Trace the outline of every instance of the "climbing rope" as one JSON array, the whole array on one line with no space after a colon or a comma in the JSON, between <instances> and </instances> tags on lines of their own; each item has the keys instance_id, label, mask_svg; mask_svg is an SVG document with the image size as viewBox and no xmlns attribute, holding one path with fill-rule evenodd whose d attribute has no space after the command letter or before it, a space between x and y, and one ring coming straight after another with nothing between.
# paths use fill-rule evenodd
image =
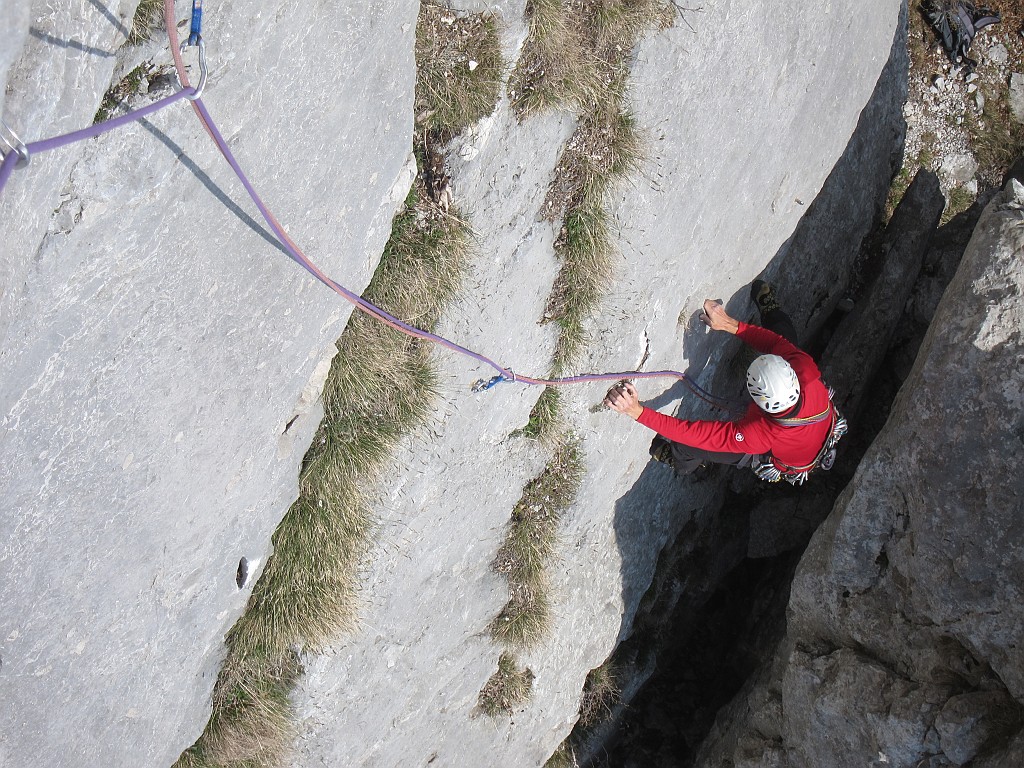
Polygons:
<instances>
[{"instance_id":1,"label":"climbing rope","mask_svg":"<svg viewBox=\"0 0 1024 768\"><path fill-rule=\"evenodd\" d=\"M237 161L200 98L207 79L205 47L201 32L202 0L194 0L189 38L179 46L174 13L174 0L164 0L164 21L176 72L181 88L177 93L122 116L62 136L24 144L4 122L0 140L10 148L0 165L0 195L15 166L27 165L32 154L47 151L99 135L142 118L184 98L189 99L197 116L267 223L290 257L317 279L366 314L402 333L443 347L474 360L497 371L495 376L475 382L472 388L475 392L485 391L503 382L517 382L530 385L559 386L580 383L628 379L673 378L680 380L697 396L716 408L734 413L745 411L745 405L711 394L685 373L673 370L591 373L555 378L530 377L516 373L492 359L439 335L409 325L344 287L324 273L289 236L260 197ZM199 49L200 85L191 87L183 57L184 50L191 45Z\"/></svg>"}]
</instances>

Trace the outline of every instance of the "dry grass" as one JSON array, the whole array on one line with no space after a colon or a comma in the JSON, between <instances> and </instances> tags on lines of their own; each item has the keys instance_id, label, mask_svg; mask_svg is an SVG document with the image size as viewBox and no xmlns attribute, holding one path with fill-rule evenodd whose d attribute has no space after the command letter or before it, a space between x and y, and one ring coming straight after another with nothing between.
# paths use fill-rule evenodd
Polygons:
<instances>
[{"instance_id":1,"label":"dry grass","mask_svg":"<svg viewBox=\"0 0 1024 768\"><path fill-rule=\"evenodd\" d=\"M570 747L564 742L556 750L548 759L544 764L543 768L578 768L579 765Z\"/></svg>"},{"instance_id":2,"label":"dry grass","mask_svg":"<svg viewBox=\"0 0 1024 768\"><path fill-rule=\"evenodd\" d=\"M515 658L507 653L502 653L499 659L497 670L489 679L479 694L478 703L481 710L489 716L496 717L502 714L512 714L517 708L528 700L531 692L534 676L529 667L519 671Z\"/></svg>"},{"instance_id":3,"label":"dry grass","mask_svg":"<svg viewBox=\"0 0 1024 768\"><path fill-rule=\"evenodd\" d=\"M545 319L559 323L560 335L552 365L552 376L566 375L588 342L585 324L597 307L613 273L614 248L604 198L613 184L637 168L643 154L643 143L634 118L623 107L629 55L644 30L671 21L671 6L657 0L600 0L558 3L547 0L534 4L530 40L521 62L519 104L521 115L556 102L582 111L577 129L562 154L543 208L547 218L564 220L554 248L563 263L548 300ZM562 62L585 73L568 79L575 90L566 94L546 57L552 49ZM548 37L558 38L560 47L548 46Z\"/></svg>"},{"instance_id":4,"label":"dry grass","mask_svg":"<svg viewBox=\"0 0 1024 768\"><path fill-rule=\"evenodd\" d=\"M584 30L571 3L560 0L531 0L527 5L530 28L528 40L509 81L509 95L514 107L521 118L533 113L557 107L582 108L597 101L600 97L601 81L596 62L589 53Z\"/></svg>"},{"instance_id":5,"label":"dry grass","mask_svg":"<svg viewBox=\"0 0 1024 768\"><path fill-rule=\"evenodd\" d=\"M289 694L301 670L294 653L286 653L278 665L265 662L258 664L246 664L230 658L223 669L214 692L214 711L204 733L194 746L182 754L173 768L269 768L282 765L288 754L294 734L293 717Z\"/></svg>"},{"instance_id":6,"label":"dry grass","mask_svg":"<svg viewBox=\"0 0 1024 768\"><path fill-rule=\"evenodd\" d=\"M214 713L201 739L175 764L179 768L277 768L285 758L293 733L289 693L301 673L296 656L299 651L317 651L356 623L358 566L369 544L373 521L362 490L372 485L400 440L430 414L438 387L429 347L355 310L343 334L322 394L325 416L304 459L300 479L300 495L273 534L274 551L252 593L248 608L227 636L228 656L214 691ZM470 248L469 228L449 205L433 202L444 186L443 159L425 140L452 136L493 108L501 64L494 21L479 16L451 21L458 40L436 37L437 29L421 21L416 33L435 36L416 45L420 74L416 95L428 102L427 127L414 147L418 158L431 160L433 173L423 173L393 224L391 236L364 297L400 319L429 330L458 291ZM424 16L445 25L439 5L424 6Z\"/></svg>"},{"instance_id":7,"label":"dry grass","mask_svg":"<svg viewBox=\"0 0 1024 768\"><path fill-rule=\"evenodd\" d=\"M106 121L120 112L127 112L125 106L129 99L149 87L150 77L160 72L144 62L132 70L105 93L93 121L94 124Z\"/></svg>"},{"instance_id":8,"label":"dry grass","mask_svg":"<svg viewBox=\"0 0 1024 768\"><path fill-rule=\"evenodd\" d=\"M620 691L617 684L614 666L609 661L589 673L584 685L579 710L579 722L585 727L589 727L599 722L611 713L613 706L619 701Z\"/></svg>"},{"instance_id":9,"label":"dry grass","mask_svg":"<svg viewBox=\"0 0 1024 768\"><path fill-rule=\"evenodd\" d=\"M957 187L949 191L945 207L940 220L940 225L944 225L961 213L969 209L976 199L977 196L964 187Z\"/></svg>"},{"instance_id":10,"label":"dry grass","mask_svg":"<svg viewBox=\"0 0 1024 768\"><path fill-rule=\"evenodd\" d=\"M552 286L545 315L546 319L559 323L560 333L552 361L552 375L558 376L566 375L590 340L584 325L601 300L613 272L614 247L611 238L608 213L599 201L587 201L567 211L561 235L556 243L556 253L561 257L562 266Z\"/></svg>"},{"instance_id":11,"label":"dry grass","mask_svg":"<svg viewBox=\"0 0 1024 768\"><path fill-rule=\"evenodd\" d=\"M325 417L305 458L300 481L300 494L273 536L274 551L252 593L248 607L227 637L229 654L217 686L210 725L187 759L201 759L211 766L245 765L251 768L279 765L292 735L287 694L299 674L293 650L318 651L335 636L355 626L358 565L368 546L372 522L362 489L372 483L402 436L421 423L430 411L438 388L427 346L356 312L343 333L323 394ZM399 318L430 329L458 289L469 250L468 228L454 216L441 213L421 195L413 193L396 221L379 266L364 296Z\"/></svg>"},{"instance_id":12,"label":"dry grass","mask_svg":"<svg viewBox=\"0 0 1024 768\"><path fill-rule=\"evenodd\" d=\"M621 692L617 684L614 664L609 660L589 673L581 693L578 724L545 764L543 768L576 768L576 747L585 742L588 732L607 718L612 712L614 707L620 700Z\"/></svg>"},{"instance_id":13,"label":"dry grass","mask_svg":"<svg viewBox=\"0 0 1024 768\"><path fill-rule=\"evenodd\" d=\"M528 484L513 511L506 537L491 567L506 578L509 584L510 600L491 624L490 631L495 640L509 647L530 648L543 637L550 623L550 603L546 570L555 550L561 514L570 506L577 494L584 474L584 461L578 441L568 439L556 448L553 457L542 473Z\"/></svg>"},{"instance_id":14,"label":"dry grass","mask_svg":"<svg viewBox=\"0 0 1024 768\"><path fill-rule=\"evenodd\" d=\"M244 657L276 656L294 645L316 651L340 632L352 629L355 612L355 573L368 541L370 519L361 488L372 480L403 435L422 422L429 413L437 393L436 375L429 361L429 347L356 312L342 335L323 394L325 416L303 463L299 497L274 534L274 550L244 615L230 634L230 644ZM365 297L407 322L431 329L457 291L470 246L465 227L456 218L440 215L414 194L394 223L392 235Z\"/></svg>"},{"instance_id":15,"label":"dry grass","mask_svg":"<svg viewBox=\"0 0 1024 768\"><path fill-rule=\"evenodd\" d=\"M163 19L163 0L140 0L133 18L127 39L127 44L138 45L150 39L156 29L161 28Z\"/></svg>"},{"instance_id":16,"label":"dry grass","mask_svg":"<svg viewBox=\"0 0 1024 768\"><path fill-rule=\"evenodd\" d=\"M905 159L901 168L891 183L884 210L883 221L886 225L890 221L896 209L917 173L922 168L931 168L934 159L933 152L937 139L934 134L927 134L922 137L922 147L917 156L910 160Z\"/></svg>"},{"instance_id":17,"label":"dry grass","mask_svg":"<svg viewBox=\"0 0 1024 768\"><path fill-rule=\"evenodd\" d=\"M527 425L521 430L520 434L553 446L558 444L561 440L565 426L565 420L562 415L561 394L557 387L546 387L531 411Z\"/></svg>"},{"instance_id":18,"label":"dry grass","mask_svg":"<svg viewBox=\"0 0 1024 768\"><path fill-rule=\"evenodd\" d=\"M417 28L416 46L417 78L415 98L417 123L436 136L437 141L444 143L493 111L497 101L504 68L497 25L493 17L486 15L462 15L441 5L425 2L421 4Z\"/></svg>"},{"instance_id":19,"label":"dry grass","mask_svg":"<svg viewBox=\"0 0 1024 768\"><path fill-rule=\"evenodd\" d=\"M1024 125L1016 121L1009 107L1008 86L1004 86L997 91L988 90L985 94L985 103L982 115L973 119L969 125L973 149L982 173L988 172L998 179L1020 157L1024 154Z\"/></svg>"},{"instance_id":20,"label":"dry grass","mask_svg":"<svg viewBox=\"0 0 1024 768\"><path fill-rule=\"evenodd\" d=\"M556 107L585 111L606 102L608 89L619 90L624 79L628 58L641 32L653 27L671 25L675 15L671 4L657 0L533 0L527 4L531 33L510 81L510 99L521 118L542 110Z\"/></svg>"}]
</instances>

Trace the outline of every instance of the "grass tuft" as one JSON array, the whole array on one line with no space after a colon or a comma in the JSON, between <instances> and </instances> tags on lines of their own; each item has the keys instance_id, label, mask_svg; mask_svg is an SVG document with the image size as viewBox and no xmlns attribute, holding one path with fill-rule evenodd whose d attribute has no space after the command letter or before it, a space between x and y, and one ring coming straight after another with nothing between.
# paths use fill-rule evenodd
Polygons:
<instances>
[{"instance_id":1,"label":"grass tuft","mask_svg":"<svg viewBox=\"0 0 1024 768\"><path fill-rule=\"evenodd\" d=\"M504 647L516 649L528 649L537 643L548 631L551 625L551 609L546 578L542 572L529 587L521 585L511 589L511 597L498 615L489 625L489 630L493 639Z\"/></svg>"},{"instance_id":2,"label":"grass tuft","mask_svg":"<svg viewBox=\"0 0 1024 768\"><path fill-rule=\"evenodd\" d=\"M560 334L555 350L552 371L555 376L564 375L578 358L589 339L585 326L586 321L598 305L612 275L613 260L615 252L609 229L609 217L600 200L584 200L567 213L561 234L556 243L556 253L561 257L562 267L553 284L545 314L546 319L558 322Z\"/></svg>"},{"instance_id":3,"label":"grass tuft","mask_svg":"<svg viewBox=\"0 0 1024 768\"><path fill-rule=\"evenodd\" d=\"M478 702L481 710L490 717L496 717L503 714L511 714L530 697L534 676L529 667L519 671L515 658L507 653L501 653L496 672L490 677L479 695Z\"/></svg>"},{"instance_id":4,"label":"grass tuft","mask_svg":"<svg viewBox=\"0 0 1024 768\"><path fill-rule=\"evenodd\" d=\"M976 199L976 195L963 187L956 187L949 191L945 207L940 220L940 225L944 225L961 213L969 209Z\"/></svg>"},{"instance_id":5,"label":"grass tuft","mask_svg":"<svg viewBox=\"0 0 1024 768\"><path fill-rule=\"evenodd\" d=\"M590 727L603 719L612 712L612 708L619 700L621 691L618 687L614 666L611 662L606 662L589 673L584 685L579 708L579 722L585 727Z\"/></svg>"},{"instance_id":6,"label":"grass tuft","mask_svg":"<svg viewBox=\"0 0 1024 768\"><path fill-rule=\"evenodd\" d=\"M133 96L140 93L149 87L151 72L151 68L147 63L143 63L132 70L106 92L94 117L93 124L103 122L109 119Z\"/></svg>"},{"instance_id":7,"label":"grass tuft","mask_svg":"<svg viewBox=\"0 0 1024 768\"><path fill-rule=\"evenodd\" d=\"M162 26L164 4L162 0L140 0L137 6L127 38L127 43L131 45L139 45L151 39L154 32Z\"/></svg>"},{"instance_id":8,"label":"grass tuft","mask_svg":"<svg viewBox=\"0 0 1024 768\"><path fill-rule=\"evenodd\" d=\"M1024 125L1016 121L1009 106L1008 88L1004 86L996 93L990 91L985 93L985 102L982 115L974 117L969 124L973 150L982 172L989 171L999 176L1024 154Z\"/></svg>"},{"instance_id":9,"label":"grass tuft","mask_svg":"<svg viewBox=\"0 0 1024 768\"><path fill-rule=\"evenodd\" d=\"M509 585L510 599L500 614L492 622L489 629L495 640L509 647L530 648L541 639L550 625L550 603L546 569L554 553L561 515L575 499L584 475L584 463L579 440L567 440L556 447L552 459L538 477L528 483L512 514L505 539L492 564L493 570L505 576Z\"/></svg>"},{"instance_id":10,"label":"grass tuft","mask_svg":"<svg viewBox=\"0 0 1024 768\"><path fill-rule=\"evenodd\" d=\"M253 768L273 768L282 764L287 757L294 734L293 715L289 693L302 670L294 653L288 652L275 663L265 660L258 663L241 663L230 657L223 668L214 692L214 712L203 734L196 744L181 755L173 768L219 768L223 766Z\"/></svg>"},{"instance_id":11,"label":"grass tuft","mask_svg":"<svg viewBox=\"0 0 1024 768\"><path fill-rule=\"evenodd\" d=\"M530 27L528 39L510 80L510 96L521 119L542 110L556 108L586 111L607 102L609 89L613 91L623 82L629 56L642 32L649 28L670 26L674 18L672 4L661 0L593 0L589 2L571 2L567 0L532 0L527 5Z\"/></svg>"},{"instance_id":12,"label":"grass tuft","mask_svg":"<svg viewBox=\"0 0 1024 768\"><path fill-rule=\"evenodd\" d=\"M497 102L504 68L497 25L493 17L486 15L461 15L449 8L424 1L420 6L416 42L417 80L415 98L417 121L428 131L438 136L440 143L444 143L492 112Z\"/></svg>"},{"instance_id":13,"label":"grass tuft","mask_svg":"<svg viewBox=\"0 0 1024 768\"><path fill-rule=\"evenodd\" d=\"M527 42L510 79L509 89L514 108L521 119L540 111L560 107L581 109L598 101L601 95L602 84L599 68L586 39L585 29L570 4L559 0L531 0L527 5L530 29Z\"/></svg>"},{"instance_id":14,"label":"grass tuft","mask_svg":"<svg viewBox=\"0 0 1024 768\"><path fill-rule=\"evenodd\" d=\"M565 425L565 421L561 411L562 407L561 392L555 387L546 387L531 411L527 425L519 432L525 436L553 446L560 441Z\"/></svg>"},{"instance_id":15,"label":"grass tuft","mask_svg":"<svg viewBox=\"0 0 1024 768\"><path fill-rule=\"evenodd\" d=\"M922 145L916 157L911 159L905 159L901 168L892 180L887 197L883 215L883 222L887 225L917 173L922 168L931 169L934 159L934 151L935 145L938 140L934 133L929 132L922 135Z\"/></svg>"},{"instance_id":16,"label":"grass tuft","mask_svg":"<svg viewBox=\"0 0 1024 768\"><path fill-rule=\"evenodd\" d=\"M299 674L295 651L318 651L341 632L352 630L357 619L357 567L368 546L373 523L362 489L372 483L403 435L420 424L430 412L438 390L437 377L425 345L355 311L341 337L323 393L325 415L302 465L299 497L282 520L273 537L274 551L252 593L246 611L226 637L229 652L214 694L214 712L204 736L186 755L197 767L245 765L249 768L269 768L280 764L293 734L288 694ZM470 248L468 229L457 217L440 212L422 193L412 193L393 225L392 235L364 297L398 317L429 329L439 320L443 308L457 293Z\"/></svg>"},{"instance_id":17,"label":"grass tuft","mask_svg":"<svg viewBox=\"0 0 1024 768\"><path fill-rule=\"evenodd\" d=\"M578 768L578 763L573 752L567 744L563 742L548 759L544 764L543 768Z\"/></svg>"}]
</instances>

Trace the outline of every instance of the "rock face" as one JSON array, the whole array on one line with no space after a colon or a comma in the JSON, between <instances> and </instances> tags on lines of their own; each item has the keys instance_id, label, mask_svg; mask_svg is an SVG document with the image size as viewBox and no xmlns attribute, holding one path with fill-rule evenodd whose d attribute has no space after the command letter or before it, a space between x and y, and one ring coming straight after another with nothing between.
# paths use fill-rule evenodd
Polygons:
<instances>
[{"instance_id":1,"label":"rock face","mask_svg":"<svg viewBox=\"0 0 1024 768\"><path fill-rule=\"evenodd\" d=\"M882 252L882 264L865 292L865 297L840 323L820 361L823 378L836 390L835 402L843 414L857 414L866 383L879 368L904 309L913 292L931 236L940 220L945 202L936 175L924 169L918 173L893 215L880 248Z\"/></svg>"},{"instance_id":2,"label":"rock face","mask_svg":"<svg viewBox=\"0 0 1024 768\"><path fill-rule=\"evenodd\" d=\"M0 765L169 765L202 731L226 631L238 615L268 553L270 533L296 494L298 466L319 416L315 403L323 371L350 310L271 246L238 185L185 105L76 148L41 156L14 176L0 200L0 415L0 605ZM540 764L573 727L584 678L628 631L662 545L685 526L711 526L713 490L675 482L646 463L647 432L596 408L604 387L573 389L566 398L587 457L588 478L565 522L553 584L556 618L549 642L520 659L536 674L532 700L511 722L474 717L476 698L500 655L484 630L508 597L503 582L489 570L513 505L546 458L536 444L510 435L525 423L539 391L508 385L471 397L465 385L484 372L442 356L444 397L433 423L407 440L380 492L378 544L366 566L363 629L312 659L295 700L302 720L296 765ZM899 85L875 89L902 32L900 0L875 0L822 13L776 15L765 42L765 6L726 0L644 40L636 52L631 106L648 136L648 160L633 187L618 190L612 203L623 257L581 369L681 368L714 383L729 376L729 348L689 323L702 297L723 296L734 313L747 310L744 286L775 254L790 253L815 290L786 298L805 327L840 297L834 275L843 274L870 222L900 140ZM283 21L254 2L207 11L204 33L212 74L204 99L244 167L290 232L326 270L357 291L369 280L410 179L415 2L296 5ZM556 227L537 218L557 157L575 125L563 114L517 122L504 99L495 114L475 127L452 162L453 189L480 239L480 256L441 330L522 371L545 372L554 340L552 326L538 324L557 265L551 251ZM118 51L135 4L33 3L29 15L4 0L0 48L4 117L28 141L90 123L104 91L140 59L138 51ZM812 218L828 246L793 231L822 188L851 179L834 171L841 157L848 170L864 163L845 206L835 197ZM509 53L518 51L525 32L522 2L472 3L500 13ZM641 394L659 408L679 406L683 392L650 384ZM955 735L976 709L951 709L946 730ZM876 128L851 150L848 141L867 116ZM154 75L154 92L133 98L136 105L166 93L166 79ZM241 590L234 579L242 556L254 567ZM707 414L687 400L683 412Z\"/></svg>"},{"instance_id":3,"label":"rock face","mask_svg":"<svg viewBox=\"0 0 1024 768\"><path fill-rule=\"evenodd\" d=\"M701 766L750 765L920 766L1013 765L1020 760L1019 730L1024 719L1024 660L1019 643L1024 621L1016 590L1024 577L1024 482L1015 468L1024 456L1024 353L1024 300L1024 186L1014 180L987 207L883 430L863 460L855 478L808 547L791 588L788 634L771 665L723 712L696 764Z\"/></svg>"},{"instance_id":4,"label":"rock face","mask_svg":"<svg viewBox=\"0 0 1024 768\"><path fill-rule=\"evenodd\" d=\"M297 492L297 467L316 426L317 365L332 355L349 310L270 245L251 204L186 104L178 104L140 123L84 144L39 156L13 176L0 201L0 529L0 690L0 765L170 765L205 725L226 631L245 605L249 591L234 582L240 558L247 558L256 577L268 553L270 535ZM325 23L315 3L292 10L285 25L255 4L207 9L204 28L211 71L205 102L265 200L314 259L357 291L368 282L408 185L414 75L413 48L416 2L348 4ZM68 2L32 4L31 14L5 11L1 55L17 54L5 80L4 118L27 141L89 125L109 84L135 3Z\"/></svg>"},{"instance_id":5,"label":"rock face","mask_svg":"<svg viewBox=\"0 0 1024 768\"><path fill-rule=\"evenodd\" d=\"M640 598L650 583L660 548L686 526L697 540L715 523L716 496L710 487L677 481L661 467L647 467L648 432L597 408L604 386L565 389L571 421L583 439L589 470L577 502L565 518L557 565L551 574L557 604L549 640L519 659L536 674L532 701L510 719L475 717L476 696L495 669L499 652L485 630L509 596L503 582L488 570L516 499L543 461L535 446L510 434L524 425L536 394L501 385L480 399L465 396L463 361L443 361L452 384L445 406L428 432L414 437L396 459L396 487L385 490L379 512L387 543L367 569L365 630L339 642L331 655L308 659L297 700L303 720L297 765L464 765L468 753L502 766L540 766L574 725L584 679L630 631ZM841 295L835 275L845 274L888 186L891 157L899 148L904 60L889 53L904 46L899 3L876 3L874 12L776 19L783 45L763 45L761 16L742 3L725 2L690 16L671 30L649 34L638 48L631 78L631 106L649 141L648 159L634 183L616 191L613 204L623 258L607 299L593 323L591 352L581 371L678 368L680 351L701 381L730 378L729 347L690 322L704 296L722 296L737 313L749 312L745 285L775 255L786 250L814 288L805 296L786 296L802 320ZM480 239L482 256L475 264L463 302L450 313L444 329L504 355L518 371L544 370L551 340L537 324L556 265L551 258L552 225L537 219L558 144L573 130L564 118L545 117L518 124L505 101L453 153L453 188ZM659 407L709 415L679 389L652 382L640 384L642 397ZM827 234L829 260L808 234L795 244L790 237L826 182L836 192L812 219L818 232ZM522 29L517 15L502 21L511 36ZM857 96L833 98L854 83Z\"/></svg>"}]
</instances>

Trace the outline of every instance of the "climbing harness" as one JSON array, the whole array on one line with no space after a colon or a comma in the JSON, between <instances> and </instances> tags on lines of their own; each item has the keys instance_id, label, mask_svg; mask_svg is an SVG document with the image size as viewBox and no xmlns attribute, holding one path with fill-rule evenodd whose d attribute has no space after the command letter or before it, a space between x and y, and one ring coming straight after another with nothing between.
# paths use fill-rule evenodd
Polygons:
<instances>
[{"instance_id":1,"label":"climbing harness","mask_svg":"<svg viewBox=\"0 0 1024 768\"><path fill-rule=\"evenodd\" d=\"M772 421L784 427L794 427L810 425L822 422L829 418L833 407L830 405L825 410L818 414L811 416L795 418L772 418Z\"/></svg>"},{"instance_id":2,"label":"climbing harness","mask_svg":"<svg viewBox=\"0 0 1024 768\"><path fill-rule=\"evenodd\" d=\"M204 43L201 32L202 0L194 0L190 37L179 46L173 0L164 0L164 21L180 89L174 94L123 116L99 123L84 129L43 141L22 143L4 122L3 142L11 147L0 164L0 194L16 165L24 166L33 152L45 151L99 135L149 115L181 99L188 99L201 122L266 222L289 256L318 280L366 314L401 333L436 344L477 361L497 371L491 379L474 382L473 392L484 392L503 382L515 382L532 385L555 386L589 382L672 377L680 380L696 395L717 409L734 413L746 411L743 404L714 395L701 387L686 373L673 370L594 373L554 378L541 378L518 375L490 358L436 334L409 325L334 281L309 259L289 236L259 196L237 161L200 98L208 75ZM182 54L191 45L198 47L200 75L198 86L191 87Z\"/></svg>"},{"instance_id":3,"label":"climbing harness","mask_svg":"<svg viewBox=\"0 0 1024 768\"><path fill-rule=\"evenodd\" d=\"M775 419L776 422L787 426L804 426L821 422L831 418L829 433L821 449L811 463L801 466L789 465L768 454L761 457L756 457L752 465L752 469L758 478L773 483L783 479L795 486L803 485L812 471L819 468L825 471L831 470L836 459L838 442L848 430L848 423L832 402L835 392L830 386L828 390L830 403L826 410L819 414L801 419Z\"/></svg>"}]
</instances>

